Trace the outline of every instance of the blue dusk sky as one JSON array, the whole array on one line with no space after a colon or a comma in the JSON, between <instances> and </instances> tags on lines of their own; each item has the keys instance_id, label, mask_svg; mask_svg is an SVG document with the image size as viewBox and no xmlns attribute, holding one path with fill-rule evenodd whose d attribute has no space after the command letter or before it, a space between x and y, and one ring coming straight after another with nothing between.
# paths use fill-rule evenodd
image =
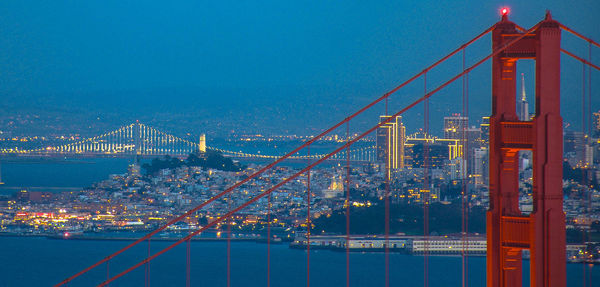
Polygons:
<instances>
[{"instance_id":1,"label":"blue dusk sky","mask_svg":"<svg viewBox=\"0 0 600 287\"><path fill-rule=\"evenodd\" d=\"M547 9L551 11L553 18L583 34L600 42L600 2L596 0L576 1L553 0L535 1L122 1L1 1L0 9L0 107L11 113L63 111L67 113L90 113L118 125L136 119L148 121L156 125L174 127L177 119L198 126L187 128L193 132L217 130L221 128L276 133L314 134L383 94L500 20L499 9L504 6L510 7L510 19L521 26L530 27L542 19ZM563 55L563 115L569 128L580 128L582 65ZM470 114L473 125L490 110L490 63L472 72L469 79ZM461 112L462 82L451 86L431 102L432 129L440 128L443 115ZM388 105L391 113L423 94L423 80L419 81L396 94ZM462 70L460 55L430 74L429 90ZM466 63L471 64L490 53L490 37L486 37L466 51ZM588 44L564 33L564 47L587 58ZM532 100L534 93L533 62L524 62L518 69L526 75L527 94ZM592 71L593 110L600 109L600 73ZM421 107L404 116L410 131L422 126ZM353 126L357 131L374 123L385 108L381 106ZM600 65L600 48L592 48L592 60ZM218 122L236 121L241 127L232 124L220 127Z\"/></svg>"}]
</instances>

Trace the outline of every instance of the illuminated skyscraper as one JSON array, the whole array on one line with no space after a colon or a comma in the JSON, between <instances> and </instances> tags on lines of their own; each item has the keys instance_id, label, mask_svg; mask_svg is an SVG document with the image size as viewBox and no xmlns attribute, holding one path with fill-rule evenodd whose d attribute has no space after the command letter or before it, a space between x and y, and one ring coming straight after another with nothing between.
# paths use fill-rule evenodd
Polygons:
<instances>
[{"instance_id":1,"label":"illuminated skyscraper","mask_svg":"<svg viewBox=\"0 0 600 287\"><path fill-rule=\"evenodd\" d=\"M521 92L521 97L517 102L516 112L519 120L522 121L528 121L530 120L528 103L526 97L524 78L524 74L522 72L521 77L522 75Z\"/></svg>"},{"instance_id":2,"label":"illuminated skyscraper","mask_svg":"<svg viewBox=\"0 0 600 287\"><path fill-rule=\"evenodd\" d=\"M456 114L449 117L444 117L444 139L462 139L463 133L463 127L465 130L468 126L468 117L460 116L460 114Z\"/></svg>"},{"instance_id":3,"label":"illuminated skyscraper","mask_svg":"<svg viewBox=\"0 0 600 287\"><path fill-rule=\"evenodd\" d=\"M201 134L199 140L199 150L200 152L205 153L206 151L206 138L205 134Z\"/></svg>"},{"instance_id":4,"label":"illuminated skyscraper","mask_svg":"<svg viewBox=\"0 0 600 287\"><path fill-rule=\"evenodd\" d=\"M405 132L405 128L402 123L402 116L397 116L396 118L377 129L376 141L377 149L377 160L380 161L387 162L390 169L404 169L404 158ZM380 122L385 121L392 116L380 116Z\"/></svg>"},{"instance_id":5,"label":"illuminated skyscraper","mask_svg":"<svg viewBox=\"0 0 600 287\"><path fill-rule=\"evenodd\" d=\"M483 145L487 145L489 142L489 131L490 121L489 123L490 117L488 116L484 117L482 117L482 120L480 125L481 135L481 141Z\"/></svg>"}]
</instances>

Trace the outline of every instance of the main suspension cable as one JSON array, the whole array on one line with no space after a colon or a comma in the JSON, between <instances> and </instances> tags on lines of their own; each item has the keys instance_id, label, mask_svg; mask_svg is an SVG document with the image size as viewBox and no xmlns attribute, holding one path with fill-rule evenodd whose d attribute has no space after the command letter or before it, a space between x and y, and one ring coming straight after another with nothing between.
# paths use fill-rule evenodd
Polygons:
<instances>
[{"instance_id":1,"label":"main suspension cable","mask_svg":"<svg viewBox=\"0 0 600 287\"><path fill-rule=\"evenodd\" d=\"M338 123L324 131L320 134L312 138L302 145L262 168L251 175L235 184L201 204L181 215L172 219L162 226L140 238L126 246L71 276L54 286L61 286L84 274L124 252L136 245L152 237L165 229L169 226L177 222L199 210L225 195L236 189L245 183L270 169L299 151L315 142L339 127L383 100L387 98L422 75L440 64L463 49L492 31L495 26L495 24L484 31L452 52L434 63L377 99ZM499 53L508 47L508 45L497 51L496 54ZM415 104L419 103L423 99L419 99ZM481 61L489 59L491 55ZM537 28L538 24L533 27ZM523 38L519 36L517 39ZM512 41L513 44L517 41ZM475 64L472 68L476 67Z\"/></svg>"},{"instance_id":2,"label":"main suspension cable","mask_svg":"<svg viewBox=\"0 0 600 287\"><path fill-rule=\"evenodd\" d=\"M267 190L203 227L193 232L189 235L181 239L151 256L141 261L118 274L103 282L99 286L106 286L110 283L142 265L152 260L192 237L219 223L239 211L262 198L283 185L310 170L344 149L370 134L380 127L390 122L394 118L404 113L418 104L428 99L433 95L456 80L480 65L508 48L538 28L542 22L539 22L523 34L515 38L465 70L413 102L402 109L390 117L367 130L323 157ZM306 143L313 143L314 139ZM282 158L269 165L273 165ZM63 285L65 281L58 284ZM302 146L296 149L297 150L303 147Z\"/></svg>"}]
</instances>

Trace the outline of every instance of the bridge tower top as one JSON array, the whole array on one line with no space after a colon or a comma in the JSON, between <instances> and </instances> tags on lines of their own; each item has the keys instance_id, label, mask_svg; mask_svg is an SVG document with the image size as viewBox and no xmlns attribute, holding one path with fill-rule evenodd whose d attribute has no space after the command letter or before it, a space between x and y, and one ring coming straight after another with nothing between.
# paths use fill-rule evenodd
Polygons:
<instances>
[{"instance_id":1,"label":"bridge tower top","mask_svg":"<svg viewBox=\"0 0 600 287\"><path fill-rule=\"evenodd\" d=\"M497 50L515 42L492 58L492 115L490 119L490 188L490 205L487 217L488 250L487 255L488 287L521 286L522 270L521 249L529 249L531 253L531 287L566 286L565 263L565 221L562 205L562 119L560 113L560 47L561 33L560 24L552 19L548 11L544 20L528 31L521 33L516 24L508 20L507 13L503 13L501 21L496 24L492 33L492 49ZM516 66L519 59L534 59L536 64L535 115L532 120L519 120L516 110L517 86ZM520 150L531 150L533 154L533 212L528 216L522 214L519 208L519 154Z\"/></svg>"}]
</instances>

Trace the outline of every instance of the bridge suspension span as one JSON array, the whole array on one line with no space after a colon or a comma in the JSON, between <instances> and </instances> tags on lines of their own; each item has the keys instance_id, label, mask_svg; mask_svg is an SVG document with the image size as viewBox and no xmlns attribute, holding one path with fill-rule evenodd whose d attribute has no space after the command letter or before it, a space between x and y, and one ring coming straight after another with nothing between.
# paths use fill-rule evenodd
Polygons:
<instances>
[{"instance_id":1,"label":"bridge suspension span","mask_svg":"<svg viewBox=\"0 0 600 287\"><path fill-rule=\"evenodd\" d=\"M560 52L572 56L591 68L598 69L596 65L560 47L560 31L568 31L584 39L591 45L600 47L598 43L584 37L552 19L550 15L529 29L520 28L508 20L505 14L500 22L493 25L474 38L408 80L298 147L185 213L170 220L162 226L55 285L63 286L92 270L108 264L116 257L135 246L144 242L148 242L161 231L195 213L221 198L228 197L240 187L302 150L310 148L315 142L339 128L346 130L347 141L331 152L315 158L307 156L307 166L274 184L249 200L231 208L224 214L159 251L151 253L149 249L146 257L129 267L111 274L107 270L106 276L98 286L105 286L143 266L182 243L189 243L192 237L218 224L225 224L229 218L249 205L254 204L262 198L270 198L271 193L291 181L306 176L307 216L305 223L309 249L312 220L310 213L310 170L337 154L345 155L346 163L345 193L346 239L350 239L350 203L350 148L358 141L368 136L393 119L420 104L424 104L425 114L428 115L428 100L438 92L458 79L466 80L469 73L486 61L492 59L493 75L493 112L490 123L491 136L490 153L491 157L490 196L491 205L487 215L488 229L487 287L521 286L522 266L520 252L525 249L532 250L531 271L531 286L544 287L554 286L561 287L566 286L564 236L564 215L562 211L562 191L560 187L561 171L556 165L562 162L562 143L559 138L562 131L562 122L559 108ZM537 59L538 70L536 102L540 103L534 121L520 121L514 117L515 107L515 93L514 88L516 59L525 57ZM387 113L388 101L392 95L418 78L424 79L425 91L420 98L393 112L391 116L357 135L350 138L349 127L355 117L372 108L379 103L385 103ZM465 53L466 47L491 32L493 43L491 53L469 66L463 66L463 70L442 84L432 89L427 88L426 75L442 62L459 53ZM529 216L521 215L514 203L515 187L515 152L521 149L532 149L535 158L534 173L536 211ZM389 230L386 226L385 268L386 286L389 286ZM346 243L346 286L351 286L349 247ZM427 249L424 254L424 287L429 283ZM307 252L306 279L310 287L310 252ZM186 281L188 286L192 275L189 271L189 250L188 246ZM423 204L426 211L430 201L429 194L424 192ZM389 206L386 202L385 222L389 223ZM382 198L388 203L390 194L387 188ZM463 287L469 284L463 269ZM424 131L428 130L428 118L424 118ZM269 277L270 260L265 263ZM462 254L463 262L467 262L466 252ZM266 253L270 254L270 244L266 245ZM431 186L424 184L422 188L427 191ZM430 168L424 160L424 170ZM426 224L424 238L428 238ZM386 187L390 180L389 175L386 179ZM463 93L463 102L468 98ZM463 218L469 214L463 212Z\"/></svg>"},{"instance_id":2,"label":"bridge suspension span","mask_svg":"<svg viewBox=\"0 0 600 287\"><path fill-rule=\"evenodd\" d=\"M235 151L218 147L206 146L202 141L196 142L167 133L142 123L136 122L100 135L68 143L32 149L0 149L0 155L92 155L127 156L131 155L152 156L185 156L204 149L220 152L226 156L236 158L259 159L277 159L282 155ZM372 145L354 148L350 156L352 161L374 161L376 157L376 147ZM295 160L318 159L326 155L324 153L308 155L295 155L288 158ZM330 160L341 160L346 158L338 154Z\"/></svg>"}]
</instances>

